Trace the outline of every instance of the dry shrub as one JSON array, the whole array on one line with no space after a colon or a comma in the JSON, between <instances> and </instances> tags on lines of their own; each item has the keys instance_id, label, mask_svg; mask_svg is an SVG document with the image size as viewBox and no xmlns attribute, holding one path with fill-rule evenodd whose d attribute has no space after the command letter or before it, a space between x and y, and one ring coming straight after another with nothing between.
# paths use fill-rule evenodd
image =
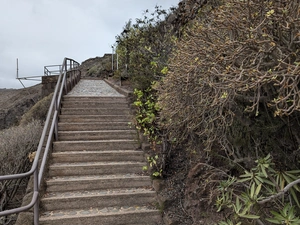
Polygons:
<instances>
[{"instance_id":1,"label":"dry shrub","mask_svg":"<svg viewBox=\"0 0 300 225\"><path fill-rule=\"evenodd\" d=\"M41 122L37 121L33 121L25 125L16 127L12 127L8 129L0 131L0 162L2 162L0 165L0 175L6 175L11 174L22 173L28 171L31 165L28 157L29 153L36 152L42 130ZM10 180L6 181L0 181L0 211L4 209L9 202L13 199L19 187L21 180Z\"/></svg>"},{"instance_id":2,"label":"dry shrub","mask_svg":"<svg viewBox=\"0 0 300 225\"><path fill-rule=\"evenodd\" d=\"M300 1L242 0L227 0L206 4L198 13L198 17L188 25L181 39L178 39L169 63L169 71L167 75L156 87L159 97L159 103L161 107L161 125L167 130L171 140L187 146L194 152L199 153L198 163L206 163L211 167L233 176L239 176L243 171L253 168L255 160L271 153L278 171L290 170L299 168L299 152L300 138L299 134L300 88ZM186 209L195 221L199 221L199 208L205 211L205 206L212 205L216 189L216 184L221 177L211 176L210 170L206 171L200 171L188 181L186 192Z\"/></svg>"},{"instance_id":3,"label":"dry shrub","mask_svg":"<svg viewBox=\"0 0 300 225\"><path fill-rule=\"evenodd\" d=\"M53 95L53 93L52 93L42 99L35 104L28 112L23 115L21 121L20 120L20 125L25 125L33 121L34 120L39 120L44 121L46 118L48 111Z\"/></svg>"},{"instance_id":4,"label":"dry shrub","mask_svg":"<svg viewBox=\"0 0 300 225\"><path fill-rule=\"evenodd\" d=\"M169 73L157 88L160 94L160 104L162 108L162 114L164 125L169 131L172 137L182 141L187 140L192 141L200 137L205 141L207 150L211 149L212 145L217 142L225 149L229 148L227 136L228 127L232 125L233 121L238 120L244 124L244 116L256 118L260 116L262 112L267 112L269 117L278 116L283 118L287 116L297 114L300 110L300 93L299 89L300 71L300 1L242 0L226 0L218 8L208 4L199 12L198 18L192 22L181 40L177 41L170 63ZM249 123L244 125L249 127Z\"/></svg>"}]
</instances>

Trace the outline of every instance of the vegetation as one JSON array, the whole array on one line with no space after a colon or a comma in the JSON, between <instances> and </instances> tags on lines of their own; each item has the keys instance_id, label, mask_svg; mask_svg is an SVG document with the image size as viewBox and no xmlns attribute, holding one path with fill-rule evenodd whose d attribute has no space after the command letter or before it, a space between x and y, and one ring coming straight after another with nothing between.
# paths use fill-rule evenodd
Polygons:
<instances>
[{"instance_id":1,"label":"vegetation","mask_svg":"<svg viewBox=\"0 0 300 225\"><path fill-rule=\"evenodd\" d=\"M215 223L224 224L299 224L300 209L298 200L299 196L299 157L300 141L299 130L300 93L299 89L300 69L300 3L296 1L248 0L220 0L200 3L193 1L185 1L185 8L199 7L193 19L180 28L179 37L170 28L168 33L161 29L165 21L152 19L145 17L134 25L129 22L121 35L117 37L118 44L117 50L124 65L128 65L126 73L139 89L136 93L137 119L137 126L148 136L150 141L165 139L198 157L189 166L204 164L213 169L202 173L208 176L207 181L199 180L199 189L209 188L210 195L207 201L207 205L215 204L216 210L222 211L227 219ZM166 149L162 148L155 156L163 153ZM155 16L161 12L156 8ZM148 96L151 97L151 105Z\"/></svg>"},{"instance_id":2,"label":"vegetation","mask_svg":"<svg viewBox=\"0 0 300 225\"><path fill-rule=\"evenodd\" d=\"M0 165L0 175L4 175L22 173L27 171L31 168L31 164L34 158L40 138L40 135L42 131L42 124L46 117L53 94L51 94L37 102L28 112L23 115L19 126L8 128L10 129L1 130L0 135L0 162L5 162ZM28 178L24 179L0 181L0 211L3 211L13 205L21 206L22 198L26 189ZM5 224L11 223L10 219Z\"/></svg>"},{"instance_id":3,"label":"vegetation","mask_svg":"<svg viewBox=\"0 0 300 225\"><path fill-rule=\"evenodd\" d=\"M146 10L142 19L136 19L136 23L133 24L131 20L127 22L122 33L116 37L117 46L116 47L116 52L119 57L119 65L120 71L116 72L124 79L128 78L130 74L130 79L133 83L136 89L143 90L148 88L154 80L159 80L163 75L161 71L167 65L168 56L171 52L173 43L171 42L172 36L171 28L165 21L168 15L167 11L156 5L155 11L151 13L147 10Z\"/></svg>"},{"instance_id":4,"label":"vegetation","mask_svg":"<svg viewBox=\"0 0 300 225\"><path fill-rule=\"evenodd\" d=\"M250 223L251 220L255 220L260 224L264 224L266 223L261 221L267 221L273 224L299 224L300 222L299 214L295 210L296 207L300 207L298 197L300 190L296 184L300 183L299 177L300 173L300 170L284 171L275 170L276 167L272 160L270 155L255 161L256 166L249 171L245 170L243 175L242 173L238 180L234 177L230 177L225 181L221 181L219 187L220 194L215 202L219 212L224 208L230 209L233 213L232 220L223 221L218 224L222 225L234 221L234 224ZM271 206L277 211L267 209ZM289 197L285 194L290 193Z\"/></svg>"},{"instance_id":5,"label":"vegetation","mask_svg":"<svg viewBox=\"0 0 300 225\"><path fill-rule=\"evenodd\" d=\"M25 125L33 121L34 120L38 120L42 121L46 120L46 118L48 111L53 95L54 94L49 94L49 95L45 97L36 103L28 112L23 115L21 121L20 120L20 125Z\"/></svg>"},{"instance_id":6,"label":"vegetation","mask_svg":"<svg viewBox=\"0 0 300 225\"><path fill-rule=\"evenodd\" d=\"M3 175L22 173L29 170L31 166L31 161L29 156L36 151L39 141L40 135L42 131L42 127L40 121L35 120L27 124L11 128L4 130L2 130L0 134L0 161L5 163L0 164L0 174ZM9 180L0 182L0 211L4 210L7 206L13 202L14 198L19 190L20 186L26 189L27 182L23 180L19 179L20 180ZM16 203L21 205L21 202Z\"/></svg>"}]
</instances>

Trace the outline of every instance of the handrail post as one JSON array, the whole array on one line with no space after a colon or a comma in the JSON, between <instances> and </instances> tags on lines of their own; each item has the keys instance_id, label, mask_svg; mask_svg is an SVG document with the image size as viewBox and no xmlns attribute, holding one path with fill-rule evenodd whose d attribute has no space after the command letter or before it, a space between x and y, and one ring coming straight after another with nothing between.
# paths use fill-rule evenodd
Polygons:
<instances>
[{"instance_id":1,"label":"handrail post","mask_svg":"<svg viewBox=\"0 0 300 225\"><path fill-rule=\"evenodd\" d=\"M39 225L39 201L38 199L35 203L34 208L34 225ZM38 169L36 169L34 173L34 193L38 192L39 191L38 188L39 190L38 185Z\"/></svg>"},{"instance_id":2,"label":"handrail post","mask_svg":"<svg viewBox=\"0 0 300 225\"><path fill-rule=\"evenodd\" d=\"M66 78L64 83L65 87L65 93L68 93L68 89L67 84L68 83L67 80L67 67L68 61L67 59L64 66L64 70L66 71L64 71Z\"/></svg>"}]
</instances>

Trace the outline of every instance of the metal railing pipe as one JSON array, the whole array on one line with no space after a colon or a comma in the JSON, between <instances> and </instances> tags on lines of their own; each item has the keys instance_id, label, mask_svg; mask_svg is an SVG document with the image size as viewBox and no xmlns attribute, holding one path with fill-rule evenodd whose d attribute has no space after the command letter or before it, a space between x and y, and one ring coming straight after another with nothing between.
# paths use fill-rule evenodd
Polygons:
<instances>
[{"instance_id":1,"label":"metal railing pipe","mask_svg":"<svg viewBox=\"0 0 300 225\"><path fill-rule=\"evenodd\" d=\"M65 86L66 94L68 89L66 88L67 80L67 74L68 70L72 73L74 69L78 68L80 64L73 60L68 58L64 58L63 63L59 68L60 73L57 82L47 115L44 127L41 135L39 144L37 148L36 154L32 165L30 171L18 174L15 174L0 176L0 181L5 180L19 179L31 176L33 173L34 183L33 196L31 201L28 205L0 212L0 216L5 216L29 210L31 208L34 206L34 224L38 225L39 221L39 203L38 199L39 193L40 188L46 165L51 145L53 141L53 135L57 137L57 133L58 115L60 111L60 106L64 88ZM38 165L43 146L49 126L50 128L48 137L45 149L43 153L40 168ZM52 72L45 67L44 70L45 75L50 74ZM70 91L75 84L71 81ZM76 81L80 79L80 71L79 72L78 77L79 77ZM70 62L70 70L68 67L68 62ZM51 121L51 117L53 114L52 121ZM50 120L52 125L50 127Z\"/></svg>"},{"instance_id":2,"label":"metal railing pipe","mask_svg":"<svg viewBox=\"0 0 300 225\"><path fill-rule=\"evenodd\" d=\"M31 208L34 206L38 198L39 193L37 192L33 192L33 196L31 201L28 205L24 206L14 209L7 210L0 212L0 217L3 216L9 215L12 214L18 213L29 210Z\"/></svg>"},{"instance_id":3,"label":"metal railing pipe","mask_svg":"<svg viewBox=\"0 0 300 225\"><path fill-rule=\"evenodd\" d=\"M38 175L38 188L40 188L41 183L42 179L46 164L50 148L51 143L52 141L52 137L50 137L50 134L52 134L51 136L53 135L54 127L54 122L53 124L52 122L51 127L49 131L49 135L46 145L44 154L42 160L40 168L42 168L39 170L41 170L39 174ZM54 113L53 120L54 118L56 119L58 115L58 111L55 111Z\"/></svg>"}]
</instances>

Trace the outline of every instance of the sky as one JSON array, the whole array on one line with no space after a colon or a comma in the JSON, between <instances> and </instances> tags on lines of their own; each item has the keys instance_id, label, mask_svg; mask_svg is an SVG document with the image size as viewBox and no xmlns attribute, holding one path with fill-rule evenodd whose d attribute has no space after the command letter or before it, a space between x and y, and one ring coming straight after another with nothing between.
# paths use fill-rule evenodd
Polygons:
<instances>
[{"instance_id":1,"label":"sky","mask_svg":"<svg viewBox=\"0 0 300 225\"><path fill-rule=\"evenodd\" d=\"M112 53L111 46L115 44L115 37L121 33L126 23L131 18L134 22L136 18L142 18L145 10L153 11L156 5L160 6L164 9L168 9L173 6L177 6L180 0L0 0L0 88L11 88L18 89L23 87L21 83L16 79L17 69L17 58L18 60L18 73L19 77L43 76L44 66L51 65L60 65L63 61L64 57L72 58L80 63L87 59L102 56L106 53ZM37 82L22 80L23 84L27 87L37 84Z\"/></svg>"}]
</instances>

